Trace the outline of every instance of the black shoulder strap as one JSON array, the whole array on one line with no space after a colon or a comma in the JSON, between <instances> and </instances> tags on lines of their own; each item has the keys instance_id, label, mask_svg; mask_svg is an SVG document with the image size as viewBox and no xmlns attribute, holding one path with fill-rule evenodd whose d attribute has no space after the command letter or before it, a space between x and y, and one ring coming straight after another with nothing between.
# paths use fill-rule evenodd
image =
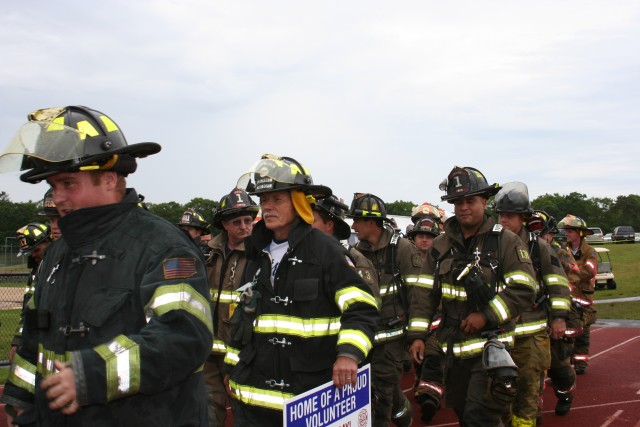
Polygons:
<instances>
[{"instance_id":1,"label":"black shoulder strap","mask_svg":"<svg viewBox=\"0 0 640 427\"><path fill-rule=\"evenodd\" d=\"M543 294L547 294L546 286L543 279L542 272L541 260L540 249L540 245L537 237L534 233L529 233L529 242L530 240L529 251L530 256L536 275L535 280L540 284L540 288Z\"/></svg>"},{"instance_id":2,"label":"black shoulder strap","mask_svg":"<svg viewBox=\"0 0 640 427\"><path fill-rule=\"evenodd\" d=\"M483 245L483 252L486 256L493 273L493 285L496 292L498 292L498 284L503 275L502 270L502 266L500 262L501 254L501 236L504 229L501 224L495 224L492 229ZM490 259L495 256L495 264Z\"/></svg>"},{"instance_id":3,"label":"black shoulder strap","mask_svg":"<svg viewBox=\"0 0 640 427\"><path fill-rule=\"evenodd\" d=\"M399 233L393 233L389 243L389 251L387 251L385 264L384 269L386 274L391 274L395 277L396 273L399 273L398 269L396 265L396 258L398 245L400 237Z\"/></svg>"}]
</instances>

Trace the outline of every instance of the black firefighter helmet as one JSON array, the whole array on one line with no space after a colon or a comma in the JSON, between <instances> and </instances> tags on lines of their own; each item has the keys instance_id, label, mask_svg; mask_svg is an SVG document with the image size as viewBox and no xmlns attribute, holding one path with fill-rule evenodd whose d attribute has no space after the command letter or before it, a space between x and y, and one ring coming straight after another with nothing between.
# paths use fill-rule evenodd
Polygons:
<instances>
[{"instance_id":1,"label":"black firefighter helmet","mask_svg":"<svg viewBox=\"0 0 640 427\"><path fill-rule=\"evenodd\" d=\"M345 214L349 208L339 199L333 195L315 202L314 208L328 216L334 223L334 235L340 240L347 240L351 235L351 229L348 223L344 221Z\"/></svg>"},{"instance_id":2,"label":"black firefighter helmet","mask_svg":"<svg viewBox=\"0 0 640 427\"><path fill-rule=\"evenodd\" d=\"M477 195L481 195L488 198L495 194L499 191L500 187L497 183L489 185L484 175L477 169L470 167L461 167L455 166L451 171L446 179L441 182L439 189L447 193L441 199L450 203L461 197Z\"/></svg>"},{"instance_id":3,"label":"black firefighter helmet","mask_svg":"<svg viewBox=\"0 0 640 427\"><path fill-rule=\"evenodd\" d=\"M161 148L159 144L152 142L147 142L129 145L118 125L108 116L96 110L82 106L68 106L36 110L28 115L29 121L20 128L5 151L0 156L0 172L16 170L26 170L20 177L25 182L36 183L52 175L63 172L102 170L114 171L125 176L136 171L136 159L157 153Z\"/></svg>"},{"instance_id":4,"label":"black firefighter helmet","mask_svg":"<svg viewBox=\"0 0 640 427\"><path fill-rule=\"evenodd\" d=\"M223 229L222 221L248 215L255 219L259 210L259 208L255 202L250 197L247 192L239 188L235 188L228 194L224 195L221 199L218 207L214 208L213 225L219 229Z\"/></svg>"},{"instance_id":5,"label":"black firefighter helmet","mask_svg":"<svg viewBox=\"0 0 640 427\"><path fill-rule=\"evenodd\" d=\"M282 191L299 190L317 199L327 197L331 194L331 189L322 185L315 185L309 171L300 163L294 159L289 157L285 157L269 154L264 154L259 161L240 177L236 187L245 190L251 195L257 195L271 192Z\"/></svg>"}]
</instances>

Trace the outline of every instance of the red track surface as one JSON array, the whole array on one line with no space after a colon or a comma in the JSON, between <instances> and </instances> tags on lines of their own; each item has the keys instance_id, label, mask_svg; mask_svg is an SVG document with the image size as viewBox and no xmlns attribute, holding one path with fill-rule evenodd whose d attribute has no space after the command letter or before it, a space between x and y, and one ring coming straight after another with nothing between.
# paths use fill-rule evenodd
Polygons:
<instances>
[{"instance_id":1,"label":"red track surface","mask_svg":"<svg viewBox=\"0 0 640 427\"><path fill-rule=\"evenodd\" d=\"M551 387L547 387L544 393L545 406L543 416L543 427L571 426L590 427L640 427L640 328L600 327L591 327L591 357L586 374L577 376L577 382L573 404L570 413L562 418L554 414L556 400ZM442 408L429 424L423 424L420 420L419 408L415 407L413 426L453 426L458 425L456 416L451 409ZM407 376L403 380L404 390L411 386L411 378ZM412 391L407 391L408 396L412 395Z\"/></svg>"},{"instance_id":2,"label":"red track surface","mask_svg":"<svg viewBox=\"0 0 640 427\"><path fill-rule=\"evenodd\" d=\"M551 386L544 391L545 407L543 418L543 426L548 427L569 426L592 427L640 427L640 328L606 327L593 327L591 333L591 355L590 364L586 374L577 377L577 384L572 409L566 417L555 416L554 409L556 400ZM423 424L420 420L419 408L415 405L413 426L454 426L459 424L452 410L446 408L440 409L430 424ZM413 400L413 393L410 389L413 381L413 372L403 378L402 384L408 396ZM6 425L4 410L0 410L0 426ZM226 426L232 426L230 416Z\"/></svg>"}]
</instances>

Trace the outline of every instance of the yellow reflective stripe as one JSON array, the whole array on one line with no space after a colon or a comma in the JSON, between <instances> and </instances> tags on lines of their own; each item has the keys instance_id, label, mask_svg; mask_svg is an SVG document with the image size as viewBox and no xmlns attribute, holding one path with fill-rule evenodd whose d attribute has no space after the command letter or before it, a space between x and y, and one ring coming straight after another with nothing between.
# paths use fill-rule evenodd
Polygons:
<instances>
[{"instance_id":1,"label":"yellow reflective stripe","mask_svg":"<svg viewBox=\"0 0 640 427\"><path fill-rule=\"evenodd\" d=\"M419 279L419 275L403 275L402 278L405 284L409 286L412 286L418 283Z\"/></svg>"},{"instance_id":2,"label":"yellow reflective stripe","mask_svg":"<svg viewBox=\"0 0 640 427\"><path fill-rule=\"evenodd\" d=\"M384 285L380 286L380 294L381 298L386 296L395 294L398 290L396 285L392 283L393 284Z\"/></svg>"},{"instance_id":3,"label":"yellow reflective stripe","mask_svg":"<svg viewBox=\"0 0 640 427\"><path fill-rule=\"evenodd\" d=\"M309 319L291 316L277 315L260 315L254 322L254 332L261 333L276 333L285 334L307 338L335 335L339 334L340 326L340 318L317 318Z\"/></svg>"},{"instance_id":4,"label":"yellow reflective stripe","mask_svg":"<svg viewBox=\"0 0 640 427\"><path fill-rule=\"evenodd\" d=\"M124 335L119 335L110 343L98 345L94 349L102 358L105 362L106 372L107 400L111 401L115 399L138 393L140 386L140 349L138 344Z\"/></svg>"},{"instance_id":5,"label":"yellow reflective stripe","mask_svg":"<svg viewBox=\"0 0 640 427\"><path fill-rule=\"evenodd\" d=\"M104 115L101 115L100 118L103 123L104 124L107 131L108 132L117 131L118 129L117 125L108 117Z\"/></svg>"},{"instance_id":6,"label":"yellow reflective stripe","mask_svg":"<svg viewBox=\"0 0 640 427\"><path fill-rule=\"evenodd\" d=\"M434 277L431 275L419 275L415 284L415 286L429 289L433 289L434 281Z\"/></svg>"},{"instance_id":7,"label":"yellow reflective stripe","mask_svg":"<svg viewBox=\"0 0 640 427\"><path fill-rule=\"evenodd\" d=\"M521 418L514 414L515 415L512 415L511 423L511 427L535 427L536 425L536 420L534 419L529 419Z\"/></svg>"},{"instance_id":8,"label":"yellow reflective stripe","mask_svg":"<svg viewBox=\"0 0 640 427\"><path fill-rule=\"evenodd\" d=\"M235 398L246 404L254 406L258 406L275 410L282 410L284 405L284 401L294 396L293 394L279 391L261 389L257 387L242 385L230 380L229 385L232 393L234 394Z\"/></svg>"},{"instance_id":9,"label":"yellow reflective stripe","mask_svg":"<svg viewBox=\"0 0 640 427\"><path fill-rule=\"evenodd\" d=\"M231 291L223 290L220 294L220 296L218 300L218 292L216 291L211 293L211 302L215 302L219 300L219 303L226 303L226 304L239 302L239 293L235 291Z\"/></svg>"},{"instance_id":10,"label":"yellow reflective stripe","mask_svg":"<svg viewBox=\"0 0 640 427\"><path fill-rule=\"evenodd\" d=\"M159 286L155 291L150 301L144 309L149 319L153 313L160 316L174 310L183 310L191 314L203 322L207 327L209 331L213 334L213 329L209 302L191 286L185 283Z\"/></svg>"},{"instance_id":11,"label":"yellow reflective stripe","mask_svg":"<svg viewBox=\"0 0 640 427\"><path fill-rule=\"evenodd\" d=\"M429 326L430 324L429 319L423 318L411 318L409 322L409 325L408 330L411 331L426 332L429 330Z\"/></svg>"},{"instance_id":12,"label":"yellow reflective stripe","mask_svg":"<svg viewBox=\"0 0 640 427\"><path fill-rule=\"evenodd\" d=\"M239 350L228 346L226 354L225 353L224 363L234 366L239 362Z\"/></svg>"},{"instance_id":13,"label":"yellow reflective stripe","mask_svg":"<svg viewBox=\"0 0 640 427\"><path fill-rule=\"evenodd\" d=\"M372 348L372 344L368 337L359 330L347 329L345 330L341 330L338 337L337 345L348 344L354 345L356 347L366 356L371 349Z\"/></svg>"},{"instance_id":14,"label":"yellow reflective stripe","mask_svg":"<svg viewBox=\"0 0 640 427\"><path fill-rule=\"evenodd\" d=\"M64 117L58 117L54 119L48 124L46 131L57 131L64 130Z\"/></svg>"},{"instance_id":15,"label":"yellow reflective stripe","mask_svg":"<svg viewBox=\"0 0 640 427\"><path fill-rule=\"evenodd\" d=\"M391 330L380 331L375 334L374 341L376 343L381 343L399 338L404 336L405 332L404 326Z\"/></svg>"},{"instance_id":16,"label":"yellow reflective stripe","mask_svg":"<svg viewBox=\"0 0 640 427\"><path fill-rule=\"evenodd\" d=\"M569 299L561 298L551 298L551 305L552 309L565 310L569 310L570 308L570 303Z\"/></svg>"},{"instance_id":17,"label":"yellow reflective stripe","mask_svg":"<svg viewBox=\"0 0 640 427\"><path fill-rule=\"evenodd\" d=\"M544 282L549 286L569 286L569 283L567 278L561 275L551 274L549 275L545 275L543 278Z\"/></svg>"},{"instance_id":18,"label":"yellow reflective stripe","mask_svg":"<svg viewBox=\"0 0 640 427\"><path fill-rule=\"evenodd\" d=\"M10 372L7 380L30 393L35 393L35 386L36 366L30 363L26 360L16 353L14 357Z\"/></svg>"},{"instance_id":19,"label":"yellow reflective stripe","mask_svg":"<svg viewBox=\"0 0 640 427\"><path fill-rule=\"evenodd\" d=\"M450 300L454 300L467 301L467 295L465 290L463 286L458 286L452 285L448 283L443 283L441 289L442 294L442 298Z\"/></svg>"},{"instance_id":20,"label":"yellow reflective stripe","mask_svg":"<svg viewBox=\"0 0 640 427\"><path fill-rule=\"evenodd\" d=\"M367 293L360 289L354 286L350 286L337 291L335 297L335 301L339 308L342 313L349 308L353 304L359 303L363 303L371 305L377 309L378 307L375 298L371 294Z\"/></svg>"},{"instance_id":21,"label":"yellow reflective stripe","mask_svg":"<svg viewBox=\"0 0 640 427\"><path fill-rule=\"evenodd\" d=\"M534 289L537 282L532 276L523 271L517 270L504 275L506 285L511 285L515 283L523 284L529 286Z\"/></svg>"},{"instance_id":22,"label":"yellow reflective stripe","mask_svg":"<svg viewBox=\"0 0 640 427\"><path fill-rule=\"evenodd\" d=\"M62 362L66 362L70 360L70 353L66 351L65 355L56 354L55 352L51 350L45 349L41 343L38 345L38 349L37 372L39 373L44 377L56 372L54 364L55 360Z\"/></svg>"},{"instance_id":23,"label":"yellow reflective stripe","mask_svg":"<svg viewBox=\"0 0 640 427\"><path fill-rule=\"evenodd\" d=\"M84 120L82 121L77 122L76 126L79 131L79 137L82 141L83 140L88 136L94 137L99 135L99 133L92 124L85 120Z\"/></svg>"},{"instance_id":24,"label":"yellow reflective stripe","mask_svg":"<svg viewBox=\"0 0 640 427\"><path fill-rule=\"evenodd\" d=\"M489 305L492 310L496 315L500 321L499 323L502 323L507 320L510 319L510 315L507 304L504 301L500 295L496 295L490 302Z\"/></svg>"},{"instance_id":25,"label":"yellow reflective stripe","mask_svg":"<svg viewBox=\"0 0 640 427\"><path fill-rule=\"evenodd\" d=\"M535 332L546 330L547 326L547 320L540 320L542 321L528 322L530 323L520 324L516 325L515 334L516 336L529 334Z\"/></svg>"},{"instance_id":26,"label":"yellow reflective stripe","mask_svg":"<svg viewBox=\"0 0 640 427\"><path fill-rule=\"evenodd\" d=\"M483 338L478 338L454 343L452 350L455 357L465 358L482 353L485 344L487 340ZM498 339L506 345L512 346L514 341L514 337L512 332L499 334ZM442 342L441 347L446 354L447 352L447 344Z\"/></svg>"},{"instance_id":27,"label":"yellow reflective stripe","mask_svg":"<svg viewBox=\"0 0 640 427\"><path fill-rule=\"evenodd\" d=\"M225 342L217 338L213 340L212 348L211 351L215 353L226 353L227 349Z\"/></svg>"}]
</instances>

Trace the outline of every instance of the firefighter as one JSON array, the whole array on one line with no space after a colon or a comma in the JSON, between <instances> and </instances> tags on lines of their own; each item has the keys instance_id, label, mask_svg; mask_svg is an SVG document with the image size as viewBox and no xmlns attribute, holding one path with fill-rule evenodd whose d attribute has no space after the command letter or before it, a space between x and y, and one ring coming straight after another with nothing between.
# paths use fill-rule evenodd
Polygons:
<instances>
[{"instance_id":1,"label":"firefighter","mask_svg":"<svg viewBox=\"0 0 640 427\"><path fill-rule=\"evenodd\" d=\"M439 223L433 219L428 217L424 217L414 222L412 229L408 233L408 238L414 242L420 253L422 260L426 259L427 253L432 244L433 241L440 233Z\"/></svg>"},{"instance_id":2,"label":"firefighter","mask_svg":"<svg viewBox=\"0 0 640 427\"><path fill-rule=\"evenodd\" d=\"M137 159L160 152L160 145L150 142L128 145L117 124L106 114L84 106L39 109L29 115L29 122L21 128L7 150L6 156L20 155L23 181L34 184L45 179L53 190L54 201L61 216L59 223L63 237L51 245L37 275L33 309L26 312L22 346L16 354L2 398L11 411L21 412L13 421L19 425L57 426L62 425L206 425L206 403L202 367L211 347L212 331L205 266L202 255L184 233L160 218L138 207L136 190L126 188L126 176L137 169Z\"/></svg>"},{"instance_id":3,"label":"firefighter","mask_svg":"<svg viewBox=\"0 0 640 427\"><path fill-rule=\"evenodd\" d=\"M49 218L49 227L51 232L51 236L53 240L57 240L61 235L60 229L58 223L60 216L56 208L55 204L53 200L53 194L52 189L48 189L45 194L42 203L42 209L38 213L39 216L45 216Z\"/></svg>"},{"instance_id":4,"label":"firefighter","mask_svg":"<svg viewBox=\"0 0 640 427\"><path fill-rule=\"evenodd\" d=\"M355 193L348 216L353 218L352 229L357 233L359 241L356 248L372 261L376 269L380 286L381 303L380 320L376 328L375 340L371 358L372 370L372 391L374 402L374 426L388 426L392 421L399 426L409 426L412 421L412 409L410 403L400 388L400 380L404 370L402 361L406 359L405 338L409 315L408 308L409 288L415 285L422 263L420 256L416 247L391 229L384 226L389 220L384 203L379 197L368 193Z\"/></svg>"},{"instance_id":5,"label":"firefighter","mask_svg":"<svg viewBox=\"0 0 640 427\"><path fill-rule=\"evenodd\" d=\"M206 221L203 216L193 209L186 209L182 215L177 225L189 235L194 242L201 250L206 260L210 255L210 248L208 244L211 240L210 226Z\"/></svg>"},{"instance_id":6,"label":"firefighter","mask_svg":"<svg viewBox=\"0 0 640 427\"><path fill-rule=\"evenodd\" d=\"M314 222L312 226L342 241L347 241L351 234L350 226L345 222L344 217L349 208L343 201L333 195L323 199L317 200L313 207ZM377 272L372 262L354 247L347 243L343 243L352 258L358 274L368 283L375 298L379 303L380 295Z\"/></svg>"},{"instance_id":7,"label":"firefighter","mask_svg":"<svg viewBox=\"0 0 640 427\"><path fill-rule=\"evenodd\" d=\"M224 381L223 363L227 344L230 340L230 317L238 303L236 289L242 284L241 277L246 263L244 239L250 236L253 226L253 222L258 212L259 208L244 190L236 188L221 198L219 206L214 212L213 226L223 231L209 242L211 253L207 261L207 266L211 298L211 304L214 322L214 339L211 353L204 367L205 379L209 403L209 426L225 426L227 412L227 396Z\"/></svg>"},{"instance_id":8,"label":"firefighter","mask_svg":"<svg viewBox=\"0 0 640 427\"><path fill-rule=\"evenodd\" d=\"M527 249L519 238L510 231L505 230L485 213L488 198L495 194L500 188L497 184L489 185L483 174L475 168L455 166L439 188L447 192L441 199L454 204L455 215L444 223L445 233L435 239L423 267L418 284L410 301L413 322L409 331L410 353L417 363L422 362L430 322L439 304L443 305L443 320L435 335L447 356L445 377L448 406L453 408L461 424L465 426L497 426L501 424L501 417L508 409L515 396L514 366L503 344L513 345L514 319L533 304L535 292L534 270ZM504 376L499 370L506 367Z\"/></svg>"},{"instance_id":9,"label":"firefighter","mask_svg":"<svg viewBox=\"0 0 640 427\"><path fill-rule=\"evenodd\" d=\"M442 311L440 306L432 320L429 334L425 344L425 350L422 364L415 364L417 380L415 395L416 400L421 408L421 420L426 423L430 422L440 407L440 401L444 393L444 370L445 355L438 343L434 333L442 319ZM421 205L419 213L412 216L415 220L414 226L409 234L409 238L413 239L414 243L419 250L423 261L425 260L433 241L440 233L440 215L437 209L426 202Z\"/></svg>"},{"instance_id":10,"label":"firefighter","mask_svg":"<svg viewBox=\"0 0 640 427\"><path fill-rule=\"evenodd\" d=\"M9 361L12 361L18 347L22 345L22 334L24 315L27 305L33 294L35 289L35 279L38 268L44 256L46 247L54 240L49 226L41 223L34 222L26 225L17 230L16 235L17 240L20 246L20 251L17 256L27 256L27 265L31 270L28 279L23 299L21 315L18 325L11 343L11 347L9 355Z\"/></svg>"},{"instance_id":11,"label":"firefighter","mask_svg":"<svg viewBox=\"0 0 640 427\"><path fill-rule=\"evenodd\" d=\"M568 214L558 223L558 228L565 229L567 240L567 248L574 258L576 262L573 268L578 278L573 287L573 295L574 303L579 305L583 313L583 333L576 337L573 349L572 359L577 375L584 374L588 365L590 341L590 326L596 322L596 311L593 307L593 296L595 289L598 257L595 249L586 242L584 238L593 233L582 218Z\"/></svg>"},{"instance_id":12,"label":"firefighter","mask_svg":"<svg viewBox=\"0 0 640 427\"><path fill-rule=\"evenodd\" d=\"M224 361L230 371L229 386L235 425L282 425L284 400L331 381L340 389L347 384L356 385L358 365L365 360L371 348L378 311L376 302L368 286L354 268L345 248L337 244L334 238L311 226L314 220L311 203L317 198L328 197L332 192L327 186L315 185L307 169L292 158L265 154L249 171L240 177L237 187L259 197L262 220L256 223L246 246L247 259L240 302L232 317L232 338Z\"/></svg>"},{"instance_id":13,"label":"firefighter","mask_svg":"<svg viewBox=\"0 0 640 427\"><path fill-rule=\"evenodd\" d=\"M576 378L575 370L571 364L571 357L575 338L583 332L581 317L574 303L570 308L566 321L566 327L564 335L560 338L551 340L551 366L548 372L549 377L552 381L556 398L555 413L561 417L569 413L573 401ZM556 254L565 272L569 279L569 283L575 283L579 278L575 270L575 261L572 255L553 238L558 232L557 224L554 217L543 211L534 211L534 218L529 220L529 227L548 243Z\"/></svg>"},{"instance_id":14,"label":"firefighter","mask_svg":"<svg viewBox=\"0 0 640 427\"><path fill-rule=\"evenodd\" d=\"M556 340L564 338L566 322L570 309L570 292L569 283L562 267L555 253L546 242L524 227L528 219L532 217L533 211L530 204L527 185L520 182L510 182L505 184L495 197L493 209L499 216L499 223L506 229L518 235L528 249L536 276L536 299L533 305L521 313L516 323L514 348L511 353L514 361L518 367L517 394L511 410L510 426L516 427L536 425L538 415L542 408L540 399L545 373L551 364L550 337Z\"/></svg>"}]
</instances>

